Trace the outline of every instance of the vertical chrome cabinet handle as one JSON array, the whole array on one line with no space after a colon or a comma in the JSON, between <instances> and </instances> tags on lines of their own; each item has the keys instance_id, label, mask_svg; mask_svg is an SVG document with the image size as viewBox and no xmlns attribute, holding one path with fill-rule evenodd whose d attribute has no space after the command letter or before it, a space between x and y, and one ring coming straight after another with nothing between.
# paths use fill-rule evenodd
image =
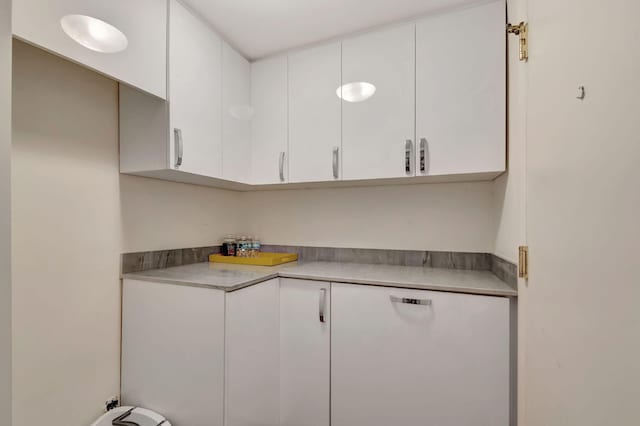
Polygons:
<instances>
[{"instance_id":1,"label":"vertical chrome cabinet handle","mask_svg":"<svg viewBox=\"0 0 640 426\"><path fill-rule=\"evenodd\" d=\"M339 177L339 147L334 147L333 150L333 177L336 179L340 178Z\"/></svg>"},{"instance_id":2,"label":"vertical chrome cabinet handle","mask_svg":"<svg viewBox=\"0 0 640 426\"><path fill-rule=\"evenodd\" d=\"M326 295L326 289L322 288L324 289L320 289L319 304L319 319L321 323L325 323L326 322L325 317Z\"/></svg>"},{"instance_id":3,"label":"vertical chrome cabinet handle","mask_svg":"<svg viewBox=\"0 0 640 426\"><path fill-rule=\"evenodd\" d=\"M175 167L181 166L183 161L183 146L182 131L178 128L174 128L174 137L175 159Z\"/></svg>"},{"instance_id":4,"label":"vertical chrome cabinet handle","mask_svg":"<svg viewBox=\"0 0 640 426\"><path fill-rule=\"evenodd\" d=\"M403 298L391 295L390 299L392 303L399 303L408 304L421 305L428 306L432 305L432 300L430 299L421 299L407 298Z\"/></svg>"},{"instance_id":5,"label":"vertical chrome cabinet handle","mask_svg":"<svg viewBox=\"0 0 640 426\"><path fill-rule=\"evenodd\" d=\"M420 170L421 174L426 174L427 172L427 164L430 160L429 156L428 147L428 143L426 138L421 138L420 141Z\"/></svg>"},{"instance_id":6,"label":"vertical chrome cabinet handle","mask_svg":"<svg viewBox=\"0 0 640 426\"><path fill-rule=\"evenodd\" d=\"M414 174L413 171L413 143L411 139L407 139L405 143L405 171L407 176L411 176Z\"/></svg>"},{"instance_id":7,"label":"vertical chrome cabinet handle","mask_svg":"<svg viewBox=\"0 0 640 426\"><path fill-rule=\"evenodd\" d=\"M279 177L281 182L283 182L285 181L284 172L284 168L285 152L283 151L284 152L280 152L279 161Z\"/></svg>"}]
</instances>

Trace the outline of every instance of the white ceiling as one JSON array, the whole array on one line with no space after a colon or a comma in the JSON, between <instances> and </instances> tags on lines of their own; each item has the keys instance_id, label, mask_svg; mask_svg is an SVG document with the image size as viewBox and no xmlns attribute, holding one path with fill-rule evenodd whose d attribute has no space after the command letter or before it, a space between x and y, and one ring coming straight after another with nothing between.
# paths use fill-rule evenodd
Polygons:
<instances>
[{"instance_id":1,"label":"white ceiling","mask_svg":"<svg viewBox=\"0 0 640 426\"><path fill-rule=\"evenodd\" d=\"M434 11L459 5L478 2L478 0L182 0L207 20L235 47L250 59L256 59L289 49L310 44L421 15Z\"/></svg>"}]
</instances>

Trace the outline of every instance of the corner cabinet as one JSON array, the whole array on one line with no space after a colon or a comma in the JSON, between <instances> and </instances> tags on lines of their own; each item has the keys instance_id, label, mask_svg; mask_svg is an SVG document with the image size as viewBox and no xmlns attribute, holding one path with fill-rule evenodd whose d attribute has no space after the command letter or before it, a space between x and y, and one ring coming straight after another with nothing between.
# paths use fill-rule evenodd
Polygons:
<instances>
[{"instance_id":1,"label":"corner cabinet","mask_svg":"<svg viewBox=\"0 0 640 426\"><path fill-rule=\"evenodd\" d=\"M226 372L225 387L225 426L252 426L256 425L275 426L279 425L279 369L280 365L278 340L280 319L279 306L280 291L278 278L235 291L226 293L226 317L225 368Z\"/></svg>"},{"instance_id":2,"label":"corner cabinet","mask_svg":"<svg viewBox=\"0 0 640 426\"><path fill-rule=\"evenodd\" d=\"M167 0L136 0L134 8L129 0L90 1L84 0L19 0L12 3L12 29L15 37L88 67L110 77L161 99L166 98ZM111 53L96 52L82 46L66 35L61 26L61 19L68 14L87 15L104 21L114 26L124 33L128 41L127 48L121 52Z\"/></svg>"},{"instance_id":3,"label":"corner cabinet","mask_svg":"<svg viewBox=\"0 0 640 426\"><path fill-rule=\"evenodd\" d=\"M330 426L330 341L331 319L331 283L282 278L280 286L280 426Z\"/></svg>"},{"instance_id":4,"label":"corner cabinet","mask_svg":"<svg viewBox=\"0 0 640 426\"><path fill-rule=\"evenodd\" d=\"M222 149L223 171L222 175L225 180L248 183L251 177L251 133L250 124L253 113L251 105L251 63L225 42L223 42L222 60Z\"/></svg>"},{"instance_id":5,"label":"corner cabinet","mask_svg":"<svg viewBox=\"0 0 640 426\"><path fill-rule=\"evenodd\" d=\"M252 184L269 184L286 183L288 179L288 139L287 116L288 105L287 96L288 85L287 56L279 56L259 61L253 63L251 69L251 95L254 113L251 123L251 143L252 147L251 158Z\"/></svg>"}]
</instances>

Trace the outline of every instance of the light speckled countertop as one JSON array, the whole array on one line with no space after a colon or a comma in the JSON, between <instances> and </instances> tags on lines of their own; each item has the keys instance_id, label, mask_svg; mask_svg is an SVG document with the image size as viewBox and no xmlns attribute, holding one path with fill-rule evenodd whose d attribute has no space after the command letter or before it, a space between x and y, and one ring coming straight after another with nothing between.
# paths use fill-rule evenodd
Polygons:
<instances>
[{"instance_id":1,"label":"light speckled countertop","mask_svg":"<svg viewBox=\"0 0 640 426\"><path fill-rule=\"evenodd\" d=\"M296 262L273 267L219 264L215 263L202 263L127 274L123 278L130 279L175 284L203 286L228 291L236 290L277 277L395 287L513 297L517 296L517 291L499 279L489 271L476 271L407 266L329 262L317 262L301 263Z\"/></svg>"}]
</instances>

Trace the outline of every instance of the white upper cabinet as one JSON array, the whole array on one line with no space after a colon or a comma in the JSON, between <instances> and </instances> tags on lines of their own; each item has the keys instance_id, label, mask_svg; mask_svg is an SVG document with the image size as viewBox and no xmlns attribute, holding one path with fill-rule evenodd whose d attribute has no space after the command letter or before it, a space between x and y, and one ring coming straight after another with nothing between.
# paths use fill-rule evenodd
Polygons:
<instances>
[{"instance_id":1,"label":"white upper cabinet","mask_svg":"<svg viewBox=\"0 0 640 426\"><path fill-rule=\"evenodd\" d=\"M343 149L342 164L344 179L368 179L402 177L407 176L405 160L405 147L408 140L413 144L415 128L415 25L410 24L393 27L385 30L372 32L356 38L344 40L342 46L342 84L366 82L374 85L376 90L372 97L360 102L342 101L342 145Z\"/></svg>"},{"instance_id":2,"label":"white upper cabinet","mask_svg":"<svg viewBox=\"0 0 640 426\"><path fill-rule=\"evenodd\" d=\"M168 44L167 102L126 85L120 85L121 172L234 189L250 189L254 185L364 180L368 184L379 182L414 182L491 179L506 170L506 89L505 4L500 0L437 14L413 22L392 26L346 39L249 63L242 55L232 49L200 18L175 0L169 0L168 17L164 5L157 19L169 21ZM152 39L140 55L129 59L128 71L153 76L145 57L156 50ZM94 14L118 24L111 15L100 15L99 10L116 11L124 7L117 1L102 5L90 0L85 6L94 6ZM65 42L92 58L118 58L85 50L63 34ZM54 9L55 0L39 8L35 16ZM163 3L150 0L140 0L140 8ZM18 1L17 14L27 5L37 0ZM152 68L164 71L164 56ZM138 7L131 9L127 2L127 13L138 15ZM129 49L137 47L137 38L131 38ZM164 29L156 37L167 37Z\"/></svg>"},{"instance_id":3,"label":"white upper cabinet","mask_svg":"<svg viewBox=\"0 0 640 426\"><path fill-rule=\"evenodd\" d=\"M222 41L215 32L198 17L194 15L179 2L171 0L169 10L169 95L167 101L160 100L127 86L120 86L120 158L121 172L195 183L201 183L190 179L206 177L211 178L222 178Z\"/></svg>"},{"instance_id":4,"label":"white upper cabinet","mask_svg":"<svg viewBox=\"0 0 640 426\"><path fill-rule=\"evenodd\" d=\"M251 65L246 59L226 43L223 42L222 60L222 141L223 179L247 183L250 179L251 156L250 145L250 121L253 115L250 84L251 78Z\"/></svg>"},{"instance_id":5,"label":"white upper cabinet","mask_svg":"<svg viewBox=\"0 0 640 426\"><path fill-rule=\"evenodd\" d=\"M287 56L278 56L255 62L251 66L251 90L254 113L251 123L252 154L251 158L252 184L271 184L288 182L288 155L287 150L288 140L287 111L288 107L287 90Z\"/></svg>"},{"instance_id":6,"label":"white upper cabinet","mask_svg":"<svg viewBox=\"0 0 640 426\"><path fill-rule=\"evenodd\" d=\"M334 43L293 53L289 57L289 178L290 182L328 181L340 178L341 130L341 102L335 91L341 86L341 43Z\"/></svg>"},{"instance_id":7,"label":"white upper cabinet","mask_svg":"<svg viewBox=\"0 0 640 426\"><path fill-rule=\"evenodd\" d=\"M506 100L505 2L500 1L424 19L417 24L416 105L417 175L445 175L467 173L497 172L505 170L506 146L505 138Z\"/></svg>"},{"instance_id":8,"label":"white upper cabinet","mask_svg":"<svg viewBox=\"0 0 640 426\"><path fill-rule=\"evenodd\" d=\"M129 85L161 98L166 98L166 60L167 2L163 0L136 0L133 5L130 0L21 0L12 2L12 27L14 36L86 66ZM115 53L104 53L88 49L71 39L62 29L61 20L65 15L86 15L104 21L120 30L127 38L128 44L125 50Z\"/></svg>"},{"instance_id":9,"label":"white upper cabinet","mask_svg":"<svg viewBox=\"0 0 640 426\"><path fill-rule=\"evenodd\" d=\"M170 133L175 149L170 150L171 164L177 169L202 176L221 177L222 173L221 116L222 89L221 84L222 58L222 40L200 18L194 15L177 1L170 0L169 82Z\"/></svg>"}]
</instances>

